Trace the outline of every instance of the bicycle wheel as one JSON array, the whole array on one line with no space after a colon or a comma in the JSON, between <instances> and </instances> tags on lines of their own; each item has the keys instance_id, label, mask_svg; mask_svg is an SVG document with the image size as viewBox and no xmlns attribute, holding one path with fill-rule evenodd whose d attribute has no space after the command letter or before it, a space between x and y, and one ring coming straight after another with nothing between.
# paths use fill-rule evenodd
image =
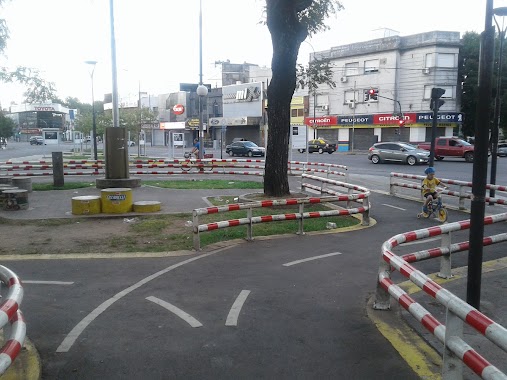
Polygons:
<instances>
[{"instance_id":1,"label":"bicycle wheel","mask_svg":"<svg viewBox=\"0 0 507 380\"><path fill-rule=\"evenodd\" d=\"M448 216L447 211L445 208L440 208L438 211L438 220L443 223L446 222Z\"/></svg>"}]
</instances>

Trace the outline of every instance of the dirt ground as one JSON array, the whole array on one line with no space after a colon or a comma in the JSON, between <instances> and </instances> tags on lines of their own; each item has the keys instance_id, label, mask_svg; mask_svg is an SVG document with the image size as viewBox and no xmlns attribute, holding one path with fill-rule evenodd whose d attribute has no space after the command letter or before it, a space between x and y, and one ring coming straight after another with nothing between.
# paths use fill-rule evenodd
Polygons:
<instances>
[{"instance_id":1,"label":"dirt ground","mask_svg":"<svg viewBox=\"0 0 507 380\"><path fill-rule=\"evenodd\" d=\"M0 218L0 255L19 254L57 254L80 253L107 253L151 251L169 251L177 249L191 249L191 228L185 226L185 220L176 218L149 219L131 218L71 219L36 221L15 221Z\"/></svg>"}]
</instances>

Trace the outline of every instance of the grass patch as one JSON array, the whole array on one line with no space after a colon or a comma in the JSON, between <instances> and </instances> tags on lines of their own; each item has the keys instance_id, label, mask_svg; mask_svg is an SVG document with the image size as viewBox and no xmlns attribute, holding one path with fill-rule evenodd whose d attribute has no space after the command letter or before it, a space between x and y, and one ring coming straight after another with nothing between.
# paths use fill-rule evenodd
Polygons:
<instances>
[{"instance_id":1,"label":"grass patch","mask_svg":"<svg viewBox=\"0 0 507 380\"><path fill-rule=\"evenodd\" d=\"M32 190L37 191L42 191L63 190L67 190L83 188L96 187L95 183L81 182L68 182L70 183L65 183L64 186L60 187L55 186L51 183L33 183L32 186Z\"/></svg>"},{"instance_id":2,"label":"grass patch","mask_svg":"<svg viewBox=\"0 0 507 380\"><path fill-rule=\"evenodd\" d=\"M263 188L263 182L247 181L214 180L202 179L198 180L178 180L156 181L142 181L143 185L154 186L163 188L180 189L259 189Z\"/></svg>"},{"instance_id":3,"label":"grass patch","mask_svg":"<svg viewBox=\"0 0 507 380\"><path fill-rule=\"evenodd\" d=\"M283 221L259 223L253 226L253 236L264 236L288 234L293 234L297 232L299 227L299 221L295 220ZM309 232L326 230L328 222L336 223L337 229L354 226L360 223L358 219L351 216L336 216L334 217L312 218L304 219L304 231ZM247 234L247 226L237 226L201 233L201 247L222 241L242 238L246 238ZM212 223L221 220L231 220L245 218L247 217L247 210L242 210L218 214L207 215L200 217L199 222L201 224ZM252 215L256 216L286 214L295 213L299 212L298 206L276 206L269 208L258 208L252 210ZM237 203L237 198L228 196L208 198L212 204L218 206L230 203ZM315 204L313 205L305 205L304 212L321 211L327 211L331 209L323 204Z\"/></svg>"}]
</instances>

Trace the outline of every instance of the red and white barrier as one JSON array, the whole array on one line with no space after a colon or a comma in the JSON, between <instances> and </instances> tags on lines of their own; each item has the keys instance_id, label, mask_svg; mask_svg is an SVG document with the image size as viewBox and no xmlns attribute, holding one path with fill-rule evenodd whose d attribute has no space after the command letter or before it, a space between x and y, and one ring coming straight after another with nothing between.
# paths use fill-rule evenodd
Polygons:
<instances>
[{"instance_id":1,"label":"red and white barrier","mask_svg":"<svg viewBox=\"0 0 507 380\"><path fill-rule=\"evenodd\" d=\"M0 328L4 329L8 322L12 325L12 331L8 339L0 350L0 376L4 373L19 354L24 343L26 335L26 325L22 314L19 309L23 298L23 289L20 280L14 272L4 266L0 266L0 280L9 288L8 293L5 299L0 305Z\"/></svg>"},{"instance_id":2,"label":"red and white barrier","mask_svg":"<svg viewBox=\"0 0 507 380\"><path fill-rule=\"evenodd\" d=\"M362 225L369 225L369 213L370 205L368 199L370 193L368 189L349 184L340 183L352 189L359 189L361 193L324 197L295 198L278 200L269 200L254 202L241 203L197 209L193 210L193 232L194 250L200 250L200 233L219 229L244 225L248 225L247 238L250 241L253 237L252 227L254 224L288 220L299 220L299 234L303 234L303 219L360 214L362 214L363 218ZM358 201L362 200L363 205L360 207L336 210L309 212L304 213L304 205L331 202L343 202ZM233 211L246 210L248 214L246 218L235 219L203 224L199 224L199 216ZM254 208L262 208L280 206L288 206L299 206L299 213L256 216L251 215ZM332 180L327 181L337 182Z\"/></svg>"},{"instance_id":3,"label":"red and white barrier","mask_svg":"<svg viewBox=\"0 0 507 380\"><path fill-rule=\"evenodd\" d=\"M396 270L441 304L447 307L451 314L472 327L507 353L507 329L489 318L447 290L443 288L420 271L415 268L408 262L442 255L443 249L422 251L419 253L409 254L399 257L392 252L393 248L401 244L470 228L470 220L457 222L408 232L393 236L382 245L382 257L383 261L379 270L377 293L374 308L384 310L389 308L389 295L393 297L423 325L426 329L432 333L450 350L478 375L485 379L507 379L507 376L482 357L459 337L453 336L451 340L446 338L446 327L439 322L425 309L411 298L399 287L391 281L390 274L392 269ZM507 221L507 213L484 217L484 225ZM485 243L489 244L507 240L507 234L501 234L494 237L485 238ZM467 242L448 247L447 252L457 249L462 250L469 243Z\"/></svg>"}]
</instances>

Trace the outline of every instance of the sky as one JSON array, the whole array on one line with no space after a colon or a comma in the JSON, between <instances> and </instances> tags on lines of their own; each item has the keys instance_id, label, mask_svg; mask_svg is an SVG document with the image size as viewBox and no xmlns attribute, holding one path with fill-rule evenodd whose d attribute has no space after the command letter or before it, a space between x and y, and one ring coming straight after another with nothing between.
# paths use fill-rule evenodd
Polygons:
<instances>
[{"instance_id":1,"label":"sky","mask_svg":"<svg viewBox=\"0 0 507 380\"><path fill-rule=\"evenodd\" d=\"M60 98L76 97L83 102L91 103L91 66L83 62L92 60L97 62L93 76L95 99L102 100L103 94L112 92L111 35L109 0L8 0L0 10L0 17L6 20L11 35L4 56L0 56L0 65L12 68L23 66L37 68L44 78L55 83ZM137 94L139 90L154 95L178 91L180 83L199 83L199 0L115 0L114 5L118 91L120 97ZM395 30L402 36L437 30L464 32L468 31L483 32L486 0L404 0L341 0L345 9L325 21L331 30L313 36L301 45L297 62L306 64L311 51L327 50L332 47L381 37L383 28ZM271 67L272 49L269 31L262 23L265 0L202 0L203 83L211 83L219 72L215 62L229 60L233 63L247 62ZM0 103L5 109L13 101L19 104L23 99L23 88L17 85L0 84ZM507 0L495 0L494 7L507 6Z\"/></svg>"}]
</instances>

